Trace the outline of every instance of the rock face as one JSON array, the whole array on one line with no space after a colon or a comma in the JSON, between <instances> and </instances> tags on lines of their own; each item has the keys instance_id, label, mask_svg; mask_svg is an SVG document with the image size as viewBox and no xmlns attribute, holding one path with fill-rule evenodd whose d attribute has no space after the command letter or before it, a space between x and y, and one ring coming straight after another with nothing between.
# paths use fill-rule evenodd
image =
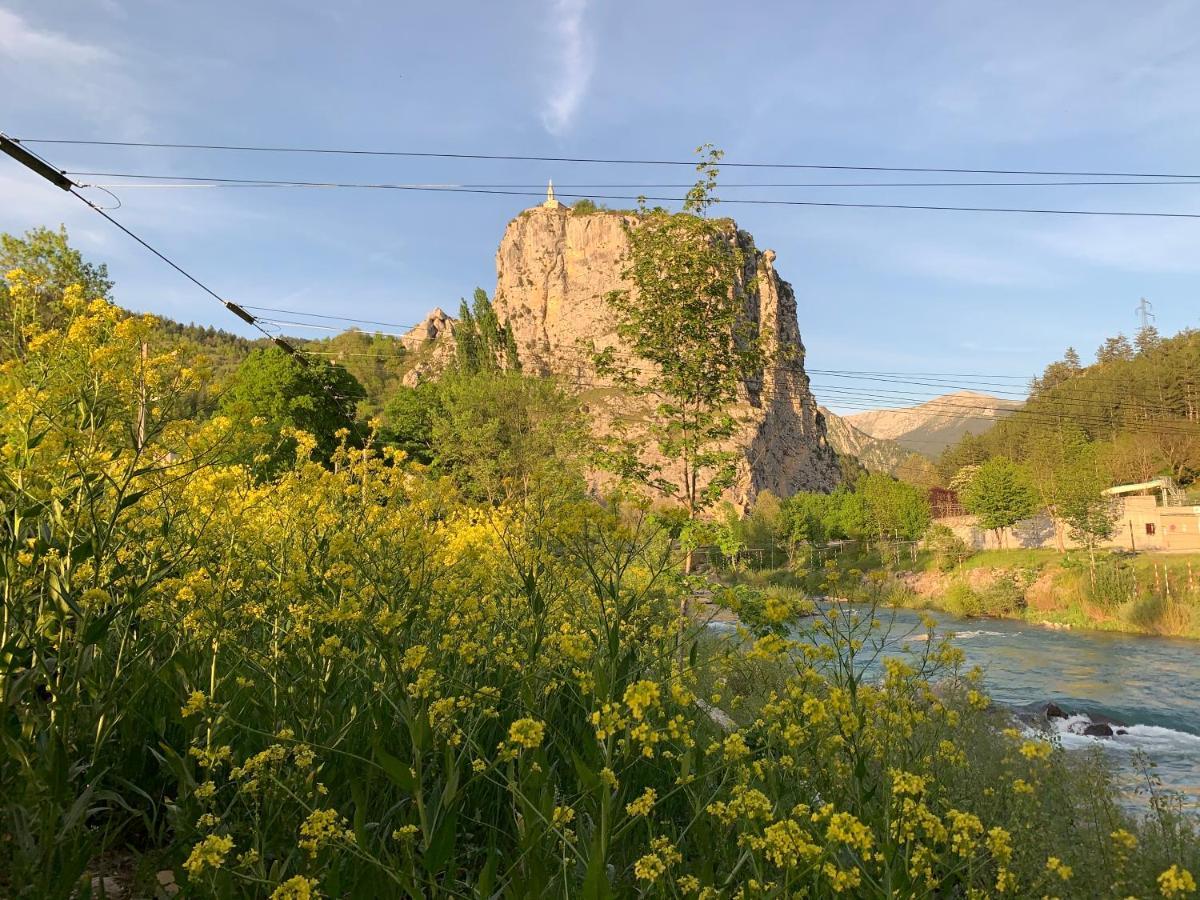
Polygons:
<instances>
[{"instance_id":1,"label":"rock face","mask_svg":"<svg viewBox=\"0 0 1200 900\"><path fill-rule=\"evenodd\" d=\"M605 298L610 292L627 287L622 277L628 245L625 227L637 224L634 216L606 211L578 214L565 207L541 207L525 211L508 225L497 254L497 284L493 301L499 320L513 331L524 370L559 375L580 385L601 430L608 415L629 416L631 400L607 393L591 366L590 344L598 349L619 344L613 312ZM743 385L735 414L743 424L731 445L741 456L736 484L725 496L737 506L747 507L763 489L785 497L799 490L830 491L840 479L837 455L827 441L825 422L809 389L792 288L774 271L774 251L758 252L750 236L731 225L730 235L746 253L746 272L742 283L748 316L757 323L774 362L755 380ZM663 474L675 477L668 462Z\"/></svg>"},{"instance_id":2,"label":"rock face","mask_svg":"<svg viewBox=\"0 0 1200 900\"><path fill-rule=\"evenodd\" d=\"M873 437L859 430L847 420L822 406L820 410L825 420L829 442L840 455L856 458L867 471L884 473L915 482L920 482L931 477L933 465L927 458L905 449L892 441Z\"/></svg>"},{"instance_id":3,"label":"rock face","mask_svg":"<svg viewBox=\"0 0 1200 900\"><path fill-rule=\"evenodd\" d=\"M448 315L439 307L435 307L422 322L415 326L400 339L411 361L402 381L410 388L431 377L437 377L448 368L454 357L455 347L453 338L456 320Z\"/></svg>"}]
</instances>

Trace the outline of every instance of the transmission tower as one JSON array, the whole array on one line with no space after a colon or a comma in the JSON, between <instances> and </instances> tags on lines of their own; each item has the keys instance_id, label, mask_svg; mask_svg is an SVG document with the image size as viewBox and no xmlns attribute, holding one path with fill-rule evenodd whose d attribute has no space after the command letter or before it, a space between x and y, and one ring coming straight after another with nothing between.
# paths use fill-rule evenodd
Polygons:
<instances>
[{"instance_id":1,"label":"transmission tower","mask_svg":"<svg viewBox=\"0 0 1200 900\"><path fill-rule=\"evenodd\" d=\"M1151 320L1156 319L1152 311L1153 304L1142 296L1138 305L1135 309L1135 313L1138 315L1142 330L1150 327Z\"/></svg>"}]
</instances>

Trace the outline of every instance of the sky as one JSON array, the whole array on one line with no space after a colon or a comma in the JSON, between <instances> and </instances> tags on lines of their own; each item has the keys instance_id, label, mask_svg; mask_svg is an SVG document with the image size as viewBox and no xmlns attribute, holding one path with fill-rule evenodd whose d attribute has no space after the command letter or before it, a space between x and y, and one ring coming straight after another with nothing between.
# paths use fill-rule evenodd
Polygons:
<instances>
[{"instance_id":1,"label":"sky","mask_svg":"<svg viewBox=\"0 0 1200 900\"><path fill-rule=\"evenodd\" d=\"M1193 2L927 2L606 3L595 0L412 3L371 0L182 3L175 0L0 0L0 129L15 137L380 149L452 153L688 160L702 142L722 147L729 162L1200 174L1200 5ZM779 255L775 267L796 289L800 327L812 369L1029 377L1074 344L1087 359L1107 335L1136 330L1135 305L1146 296L1164 333L1200 326L1200 219L1118 218L727 204L719 208ZM115 217L235 302L412 325L435 305L452 311L476 286L495 287L495 251L507 221L537 198L399 191L124 187ZM551 177L563 192L682 195L684 188L562 187L688 182L693 173L680 167L235 153L31 144L60 168L91 172L404 183L541 185ZM1200 213L1200 178L1195 184L1005 187L736 187L741 185L949 179L940 175L726 168L720 197ZM131 308L247 333L230 313L83 205L0 156L0 232L63 224L87 258L108 263L119 303Z\"/></svg>"}]
</instances>

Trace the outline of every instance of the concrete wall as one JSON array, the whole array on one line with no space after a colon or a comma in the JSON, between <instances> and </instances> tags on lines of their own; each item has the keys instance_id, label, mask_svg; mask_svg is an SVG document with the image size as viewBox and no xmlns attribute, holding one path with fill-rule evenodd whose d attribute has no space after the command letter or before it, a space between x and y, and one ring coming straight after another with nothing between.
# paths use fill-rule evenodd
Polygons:
<instances>
[{"instance_id":1,"label":"concrete wall","mask_svg":"<svg viewBox=\"0 0 1200 900\"><path fill-rule=\"evenodd\" d=\"M1189 550L1200 551L1200 506L1188 507L1164 507L1159 510L1159 527L1165 548L1173 550Z\"/></svg>"},{"instance_id":2,"label":"concrete wall","mask_svg":"<svg viewBox=\"0 0 1200 900\"><path fill-rule=\"evenodd\" d=\"M1115 500L1115 526L1112 537L1102 545L1112 549L1139 550L1200 550L1200 506L1170 507L1159 506L1155 496L1128 496ZM960 516L937 519L938 523L947 526L961 539L974 549L1056 548L1061 545L1069 549L1079 547L1078 542L1072 541L1065 526L1056 524L1051 517L1043 513L1017 523L1014 527L1003 529L998 539L996 531L979 528L975 516Z\"/></svg>"}]
</instances>

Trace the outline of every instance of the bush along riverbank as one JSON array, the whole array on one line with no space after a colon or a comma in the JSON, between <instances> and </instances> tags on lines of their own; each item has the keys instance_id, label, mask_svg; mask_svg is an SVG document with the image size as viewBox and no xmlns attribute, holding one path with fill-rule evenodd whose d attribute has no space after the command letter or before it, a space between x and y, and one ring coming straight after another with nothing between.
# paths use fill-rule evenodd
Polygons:
<instances>
[{"instance_id":1,"label":"bush along riverbank","mask_svg":"<svg viewBox=\"0 0 1200 900\"><path fill-rule=\"evenodd\" d=\"M1010 618L1043 625L1200 639L1200 554L1098 553L1092 558L1084 551L1062 553L1052 550L995 550L976 552L933 534L918 551L897 553L885 546L872 552L843 552L819 566L740 571L723 577L727 580L777 593L792 591L834 595L856 600L870 599L882 589L884 602L895 606L943 611L959 617Z\"/></svg>"},{"instance_id":2,"label":"bush along riverbank","mask_svg":"<svg viewBox=\"0 0 1200 900\"><path fill-rule=\"evenodd\" d=\"M1105 553L1092 558L1084 552L1062 554L1052 551L987 551L952 563L936 553L922 553L923 568L918 571L894 572L888 601L900 605L941 609L954 615L1006 617L1052 625L1200 639L1200 555L1136 554Z\"/></svg>"}]
</instances>

